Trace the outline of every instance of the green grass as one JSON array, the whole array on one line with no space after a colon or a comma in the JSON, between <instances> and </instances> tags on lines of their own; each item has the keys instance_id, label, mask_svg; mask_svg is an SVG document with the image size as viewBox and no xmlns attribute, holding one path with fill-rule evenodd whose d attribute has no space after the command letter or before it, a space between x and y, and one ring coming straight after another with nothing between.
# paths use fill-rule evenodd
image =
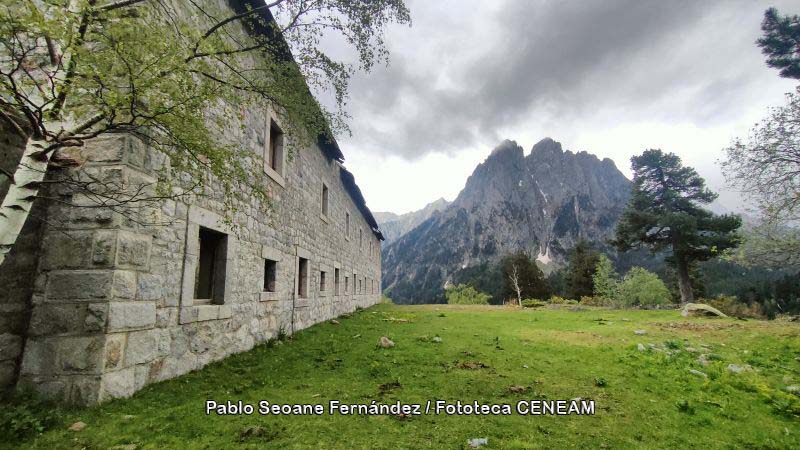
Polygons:
<instances>
[{"instance_id":1,"label":"green grass","mask_svg":"<svg viewBox=\"0 0 800 450\"><path fill-rule=\"evenodd\" d=\"M383 304L340 319L340 324L323 323L301 332L282 345L261 346L185 376L146 387L130 399L117 400L98 407L50 412L57 416L43 433L0 444L31 448L107 448L134 443L138 449L249 448L464 448L470 438L488 437L488 448L800 448L800 399L781 390L787 385L800 384L800 325L796 323L683 318L675 311L528 309L470 306L398 306ZM205 399L282 403L324 403L333 398L347 403L392 402L421 403L434 399L516 404L521 399L571 399L577 397L596 400L595 416L466 416L425 415L402 418L391 416L205 416ZM703 368L685 347L699 348L703 344L710 347L710 364ZM732 375L726 368L730 363L753 366L753 372ZM397 345L390 349L375 348L381 335L389 336ZM69 424L81 420L88 425L82 432L67 431ZM637 344L655 344L664 351L638 351ZM705 372L707 379L689 373L690 368ZM642 337L633 333L641 328L648 333Z\"/></svg>"}]
</instances>

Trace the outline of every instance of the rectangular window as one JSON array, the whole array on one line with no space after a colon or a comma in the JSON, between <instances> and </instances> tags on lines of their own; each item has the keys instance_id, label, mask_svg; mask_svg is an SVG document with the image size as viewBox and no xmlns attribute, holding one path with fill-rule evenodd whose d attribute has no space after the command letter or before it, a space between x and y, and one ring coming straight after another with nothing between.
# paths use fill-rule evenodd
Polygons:
<instances>
[{"instance_id":1,"label":"rectangular window","mask_svg":"<svg viewBox=\"0 0 800 450\"><path fill-rule=\"evenodd\" d=\"M227 235L201 226L199 232L199 256L195 281L195 304L213 303L218 304L223 303L224 296L227 243Z\"/></svg>"},{"instance_id":2,"label":"rectangular window","mask_svg":"<svg viewBox=\"0 0 800 450\"><path fill-rule=\"evenodd\" d=\"M349 293L350 288L349 284L350 278L349 276L345 276L345 284L344 293L347 294Z\"/></svg>"},{"instance_id":3,"label":"rectangular window","mask_svg":"<svg viewBox=\"0 0 800 450\"><path fill-rule=\"evenodd\" d=\"M328 212L329 192L328 188L323 182L322 189L322 213L323 215L328 216Z\"/></svg>"},{"instance_id":4,"label":"rectangular window","mask_svg":"<svg viewBox=\"0 0 800 450\"><path fill-rule=\"evenodd\" d=\"M359 229L359 248L362 248L363 244L363 230L361 229Z\"/></svg>"},{"instance_id":5,"label":"rectangular window","mask_svg":"<svg viewBox=\"0 0 800 450\"><path fill-rule=\"evenodd\" d=\"M279 174L283 176L283 169L284 135L280 127L276 124L274 120L270 120L270 124L268 148L268 152L267 159L269 167Z\"/></svg>"},{"instance_id":6,"label":"rectangular window","mask_svg":"<svg viewBox=\"0 0 800 450\"><path fill-rule=\"evenodd\" d=\"M349 240L350 234L350 216L349 212L346 212L345 221L345 235Z\"/></svg>"},{"instance_id":7,"label":"rectangular window","mask_svg":"<svg viewBox=\"0 0 800 450\"><path fill-rule=\"evenodd\" d=\"M362 290L362 281L359 277L358 282L358 286L357 293L360 294L361 294Z\"/></svg>"},{"instance_id":8,"label":"rectangular window","mask_svg":"<svg viewBox=\"0 0 800 450\"><path fill-rule=\"evenodd\" d=\"M300 257L298 265L298 294L299 298L308 298L308 285L309 267L309 263L308 259Z\"/></svg>"},{"instance_id":9,"label":"rectangular window","mask_svg":"<svg viewBox=\"0 0 800 450\"><path fill-rule=\"evenodd\" d=\"M334 295L338 296L339 294L340 296L340 269L336 268L334 270Z\"/></svg>"},{"instance_id":10,"label":"rectangular window","mask_svg":"<svg viewBox=\"0 0 800 450\"><path fill-rule=\"evenodd\" d=\"M326 272L324 271L320 271L320 290L321 292L325 292L326 290Z\"/></svg>"},{"instance_id":11,"label":"rectangular window","mask_svg":"<svg viewBox=\"0 0 800 450\"><path fill-rule=\"evenodd\" d=\"M263 292L276 292L276 286L277 262L269 259L265 259L264 268L264 279Z\"/></svg>"}]
</instances>

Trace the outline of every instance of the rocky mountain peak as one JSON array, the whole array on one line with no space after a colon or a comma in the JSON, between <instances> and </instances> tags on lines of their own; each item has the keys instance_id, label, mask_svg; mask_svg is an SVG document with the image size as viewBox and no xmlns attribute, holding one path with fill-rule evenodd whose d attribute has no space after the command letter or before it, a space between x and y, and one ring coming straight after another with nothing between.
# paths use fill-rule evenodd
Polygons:
<instances>
[{"instance_id":1,"label":"rocky mountain peak","mask_svg":"<svg viewBox=\"0 0 800 450\"><path fill-rule=\"evenodd\" d=\"M385 247L383 265L384 286L395 301L409 299L430 300L430 296L439 295L445 283L456 280L460 271L486 263L495 263L504 256L521 250L545 263L557 265L563 264L570 250L580 238L603 243L610 237L630 194L630 181L608 160L601 161L595 156L585 152L575 153L563 149L560 143L547 137L535 144L529 156L524 156L523 150L515 141L505 140L492 150L484 162L478 165L453 203L427 215L426 219Z\"/></svg>"},{"instance_id":2,"label":"rocky mountain peak","mask_svg":"<svg viewBox=\"0 0 800 450\"><path fill-rule=\"evenodd\" d=\"M532 148L531 155L538 153L539 155L546 154L554 154L558 155L563 153L563 151L561 143L553 140L552 138L546 137L535 144Z\"/></svg>"}]
</instances>

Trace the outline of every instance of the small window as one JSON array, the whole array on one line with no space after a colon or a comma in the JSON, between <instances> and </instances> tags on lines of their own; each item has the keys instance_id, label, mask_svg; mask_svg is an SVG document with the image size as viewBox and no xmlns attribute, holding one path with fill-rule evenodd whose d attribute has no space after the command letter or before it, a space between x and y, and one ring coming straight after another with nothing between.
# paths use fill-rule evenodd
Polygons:
<instances>
[{"instance_id":1,"label":"small window","mask_svg":"<svg viewBox=\"0 0 800 450\"><path fill-rule=\"evenodd\" d=\"M219 304L223 303L224 298L227 240L227 235L201 226L199 232L199 257L195 281L195 304L214 303Z\"/></svg>"},{"instance_id":2,"label":"small window","mask_svg":"<svg viewBox=\"0 0 800 450\"><path fill-rule=\"evenodd\" d=\"M298 296L301 298L308 298L308 287L309 263L308 259L300 257L298 265Z\"/></svg>"},{"instance_id":3,"label":"small window","mask_svg":"<svg viewBox=\"0 0 800 450\"><path fill-rule=\"evenodd\" d=\"M336 268L334 270L334 295L338 296L339 294L340 296L340 269Z\"/></svg>"},{"instance_id":4,"label":"small window","mask_svg":"<svg viewBox=\"0 0 800 450\"><path fill-rule=\"evenodd\" d=\"M270 124L267 160L269 167L276 172L281 175L283 174L283 156L284 136L283 132L274 120L270 120Z\"/></svg>"},{"instance_id":5,"label":"small window","mask_svg":"<svg viewBox=\"0 0 800 450\"><path fill-rule=\"evenodd\" d=\"M276 286L277 262L269 259L265 259L264 270L264 279L263 292L276 292Z\"/></svg>"},{"instance_id":6,"label":"small window","mask_svg":"<svg viewBox=\"0 0 800 450\"><path fill-rule=\"evenodd\" d=\"M346 212L345 221L345 235L349 240L350 234L350 216L349 212Z\"/></svg>"},{"instance_id":7,"label":"small window","mask_svg":"<svg viewBox=\"0 0 800 450\"><path fill-rule=\"evenodd\" d=\"M359 248L362 248L363 244L363 230L361 229L359 229Z\"/></svg>"},{"instance_id":8,"label":"small window","mask_svg":"<svg viewBox=\"0 0 800 450\"><path fill-rule=\"evenodd\" d=\"M358 282L358 286L357 293L360 294L361 294L362 290L362 281L359 277Z\"/></svg>"},{"instance_id":9,"label":"small window","mask_svg":"<svg viewBox=\"0 0 800 450\"><path fill-rule=\"evenodd\" d=\"M320 292L325 292L326 290L326 272L324 271L320 271Z\"/></svg>"},{"instance_id":10,"label":"small window","mask_svg":"<svg viewBox=\"0 0 800 450\"><path fill-rule=\"evenodd\" d=\"M349 276L345 276L345 282L344 293L347 294L349 293L350 288L349 284L350 278Z\"/></svg>"},{"instance_id":11,"label":"small window","mask_svg":"<svg viewBox=\"0 0 800 450\"><path fill-rule=\"evenodd\" d=\"M328 212L329 192L328 188L323 182L322 189L322 213L323 215L328 216Z\"/></svg>"}]
</instances>

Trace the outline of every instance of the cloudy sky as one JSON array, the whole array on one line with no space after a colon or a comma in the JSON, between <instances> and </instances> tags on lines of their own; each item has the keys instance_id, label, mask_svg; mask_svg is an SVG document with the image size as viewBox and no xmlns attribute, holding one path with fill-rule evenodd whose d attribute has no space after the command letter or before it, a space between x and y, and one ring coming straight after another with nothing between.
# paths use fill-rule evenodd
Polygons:
<instances>
[{"instance_id":1,"label":"cloudy sky","mask_svg":"<svg viewBox=\"0 0 800 450\"><path fill-rule=\"evenodd\" d=\"M339 138L341 146L371 209L401 213L415 210L440 197L453 200L472 171L503 138L515 139L527 151L546 135L562 143L564 148L612 158L626 175L630 177L629 158L649 147L678 153L688 165L694 166L715 190L724 190L724 180L717 166L724 147L766 115L768 107L783 104L783 95L796 85L765 66L764 59L755 43L765 8L774 4L782 13L800 13L797 1L736 1L588 0L572 1L492 0L405 0L413 15L413 27L393 26L386 36L392 59L389 67L376 67L370 74L359 74L353 80L349 108L353 136ZM719 198L722 208L737 210L738 196L729 190Z\"/></svg>"}]
</instances>

